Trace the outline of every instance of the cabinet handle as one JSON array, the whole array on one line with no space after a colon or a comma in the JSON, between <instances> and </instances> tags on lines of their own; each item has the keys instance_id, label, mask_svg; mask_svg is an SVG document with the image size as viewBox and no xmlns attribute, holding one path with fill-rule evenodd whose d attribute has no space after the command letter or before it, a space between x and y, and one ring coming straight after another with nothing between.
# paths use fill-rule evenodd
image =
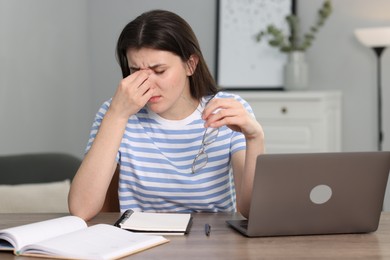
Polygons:
<instances>
[{"instance_id":1,"label":"cabinet handle","mask_svg":"<svg viewBox=\"0 0 390 260\"><path fill-rule=\"evenodd\" d=\"M282 115L283 114L287 114L288 110L287 107L282 107L281 110Z\"/></svg>"}]
</instances>

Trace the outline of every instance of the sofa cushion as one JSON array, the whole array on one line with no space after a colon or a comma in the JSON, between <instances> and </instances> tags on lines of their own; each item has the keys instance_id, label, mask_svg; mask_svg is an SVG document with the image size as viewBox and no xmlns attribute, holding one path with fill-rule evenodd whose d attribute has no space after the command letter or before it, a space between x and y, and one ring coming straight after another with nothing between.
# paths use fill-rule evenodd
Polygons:
<instances>
[{"instance_id":1,"label":"sofa cushion","mask_svg":"<svg viewBox=\"0 0 390 260\"><path fill-rule=\"evenodd\" d=\"M48 213L52 212L57 213L68 213L67 197L70 187L70 180L64 180L64 181L41 183L20 184L12 185L0 185L0 213L33 213L37 212L44 213Z\"/></svg>"}]
</instances>

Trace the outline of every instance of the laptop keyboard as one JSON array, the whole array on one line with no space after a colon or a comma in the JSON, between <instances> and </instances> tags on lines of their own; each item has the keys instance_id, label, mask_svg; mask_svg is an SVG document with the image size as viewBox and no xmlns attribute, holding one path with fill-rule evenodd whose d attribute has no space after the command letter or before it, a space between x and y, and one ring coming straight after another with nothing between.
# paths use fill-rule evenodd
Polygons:
<instances>
[{"instance_id":1,"label":"laptop keyboard","mask_svg":"<svg viewBox=\"0 0 390 260\"><path fill-rule=\"evenodd\" d=\"M247 220L243 220L240 224L240 228L241 227L245 229L249 228L248 227L248 221Z\"/></svg>"}]
</instances>

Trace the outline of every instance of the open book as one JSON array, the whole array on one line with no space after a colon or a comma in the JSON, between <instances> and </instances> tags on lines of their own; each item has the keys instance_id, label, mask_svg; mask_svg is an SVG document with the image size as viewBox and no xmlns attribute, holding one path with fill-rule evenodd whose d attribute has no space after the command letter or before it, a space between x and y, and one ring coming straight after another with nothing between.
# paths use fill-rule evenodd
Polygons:
<instances>
[{"instance_id":1,"label":"open book","mask_svg":"<svg viewBox=\"0 0 390 260\"><path fill-rule=\"evenodd\" d=\"M191 226L192 220L191 214L187 213L159 213L137 212L130 209L124 212L120 219L115 223L115 225L124 229L134 232L149 234L160 235L183 235L188 233Z\"/></svg>"},{"instance_id":2,"label":"open book","mask_svg":"<svg viewBox=\"0 0 390 260\"><path fill-rule=\"evenodd\" d=\"M74 216L67 216L58 218L0 230L0 250L8 250L13 251L15 255L20 255L46 257L74 259L117 259L170 241L161 236L154 236L132 233L110 225L104 224L99 224L88 227L85 221L78 217Z\"/></svg>"}]
</instances>

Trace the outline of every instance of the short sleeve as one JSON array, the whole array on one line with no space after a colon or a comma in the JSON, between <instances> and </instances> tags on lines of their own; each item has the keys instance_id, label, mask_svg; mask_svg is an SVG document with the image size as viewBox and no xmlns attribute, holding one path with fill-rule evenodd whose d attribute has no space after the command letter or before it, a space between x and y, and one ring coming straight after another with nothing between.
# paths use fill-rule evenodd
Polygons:
<instances>
[{"instance_id":1,"label":"short sleeve","mask_svg":"<svg viewBox=\"0 0 390 260\"><path fill-rule=\"evenodd\" d=\"M91 128L88 141L87 146L85 150L85 154L87 154L91 147L95 139L98 132L103 119L109 108L111 103L111 100L110 100L103 103L96 114ZM118 162L120 158L119 151L118 152L116 156L116 161Z\"/></svg>"}]
</instances>

